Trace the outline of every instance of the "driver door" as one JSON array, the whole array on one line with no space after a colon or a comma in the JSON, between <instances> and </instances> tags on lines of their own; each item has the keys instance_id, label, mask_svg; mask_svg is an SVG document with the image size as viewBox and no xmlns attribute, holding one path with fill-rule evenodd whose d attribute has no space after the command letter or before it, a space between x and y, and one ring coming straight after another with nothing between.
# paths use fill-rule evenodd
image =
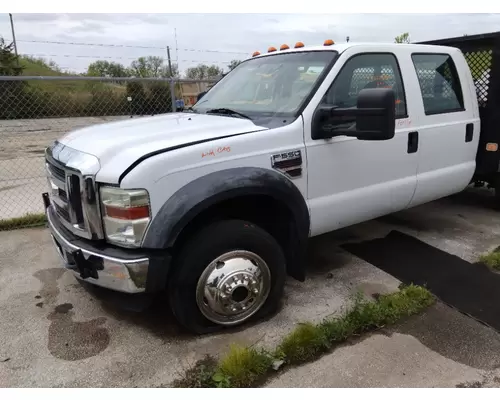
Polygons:
<instances>
[{"instance_id":1,"label":"driver door","mask_svg":"<svg viewBox=\"0 0 500 400\"><path fill-rule=\"evenodd\" d=\"M339 59L330 73L335 79L324 95L319 105L346 107L355 107L359 91L365 88L382 87L392 87L396 94L396 131L393 139L382 141L362 141L353 137L337 136L330 139L312 139L312 122L313 112L304 115L306 148L308 165L308 200L311 212L312 235L320 234L371 219L403 209L409 204L415 192L418 160L416 152L409 145L410 120L409 116L411 112L405 98L404 82L401 75L400 64L396 55L390 52L382 53L359 52L358 47L356 53L350 48ZM347 120L332 129L347 128L355 124L355 120Z\"/></svg>"}]
</instances>

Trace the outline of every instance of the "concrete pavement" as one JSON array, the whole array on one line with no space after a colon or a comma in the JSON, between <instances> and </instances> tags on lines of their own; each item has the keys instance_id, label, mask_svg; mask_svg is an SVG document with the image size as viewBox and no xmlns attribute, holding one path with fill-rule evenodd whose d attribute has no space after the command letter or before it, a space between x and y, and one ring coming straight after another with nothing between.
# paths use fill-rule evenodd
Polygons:
<instances>
[{"instance_id":1,"label":"concrete pavement","mask_svg":"<svg viewBox=\"0 0 500 400\"><path fill-rule=\"evenodd\" d=\"M231 342L272 347L300 321L318 321L341 310L349 304L351 294L358 290L368 294L390 292L397 289L400 281L339 248L339 244L382 236L394 229L399 229L444 250L471 261L500 244L500 213L491 209L491 195L483 191L468 191L456 196L310 240L307 281L303 283L288 280L282 310L269 320L220 334L195 337L180 333L163 300L159 299L149 311L140 314L121 310L104 302L78 283L71 274L63 269L45 228L0 232L0 387L123 387L168 385L186 368L208 353L215 355L223 353ZM268 385L275 386L416 386L497 385L497 369L500 365L500 341L497 333L443 305L437 305L424 314L404 322L400 325L362 338L336 350L316 362L289 370Z\"/></svg>"}]
</instances>

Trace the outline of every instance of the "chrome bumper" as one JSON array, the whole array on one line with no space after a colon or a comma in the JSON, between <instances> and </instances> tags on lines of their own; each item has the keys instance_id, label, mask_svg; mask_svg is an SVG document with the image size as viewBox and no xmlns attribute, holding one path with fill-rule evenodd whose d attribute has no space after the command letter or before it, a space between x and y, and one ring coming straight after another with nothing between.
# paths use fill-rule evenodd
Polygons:
<instances>
[{"instance_id":1,"label":"chrome bumper","mask_svg":"<svg viewBox=\"0 0 500 400\"><path fill-rule=\"evenodd\" d=\"M61 257L67 269L72 271L76 278L92 284L120 292L133 294L145 292L149 265L150 261L148 257L133 258L123 258L112 256L101 251L85 247L81 244L81 240L72 237L60 227L56 221L57 216L49 202L48 195L44 193L44 202L46 209L46 214L49 228L57 251Z\"/></svg>"}]
</instances>

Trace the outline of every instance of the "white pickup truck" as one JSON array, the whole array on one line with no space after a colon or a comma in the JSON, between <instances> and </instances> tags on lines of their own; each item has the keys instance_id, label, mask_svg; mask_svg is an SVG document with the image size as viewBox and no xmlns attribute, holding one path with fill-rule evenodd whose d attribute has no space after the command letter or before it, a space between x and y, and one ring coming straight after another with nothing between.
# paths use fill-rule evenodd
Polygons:
<instances>
[{"instance_id":1,"label":"white pickup truck","mask_svg":"<svg viewBox=\"0 0 500 400\"><path fill-rule=\"evenodd\" d=\"M333 44L328 40L323 46L305 47L299 42L294 48L270 49L266 54L255 54L221 79L189 111L110 123L80 129L67 134L45 150L49 192L43 195L48 221L55 246L77 278L113 290L132 294L168 291L170 307L179 323L192 332L205 333L257 319L274 312L279 304L287 275L303 282L306 276L305 253L310 237L392 213L462 191L474 177L480 130L480 117L473 78L461 50L450 47L410 44Z\"/></svg>"}]
</instances>

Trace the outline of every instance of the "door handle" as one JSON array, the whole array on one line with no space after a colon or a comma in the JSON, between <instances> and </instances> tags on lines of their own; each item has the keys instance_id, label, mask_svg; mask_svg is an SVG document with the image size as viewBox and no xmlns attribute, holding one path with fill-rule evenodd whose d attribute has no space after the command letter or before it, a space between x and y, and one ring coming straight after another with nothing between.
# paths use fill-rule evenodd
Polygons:
<instances>
[{"instance_id":1,"label":"door handle","mask_svg":"<svg viewBox=\"0 0 500 400\"><path fill-rule=\"evenodd\" d=\"M418 132L414 131L415 132L409 132L408 137L408 149L407 151L409 154L417 152L418 148Z\"/></svg>"},{"instance_id":2,"label":"door handle","mask_svg":"<svg viewBox=\"0 0 500 400\"><path fill-rule=\"evenodd\" d=\"M471 142L473 139L473 135L474 127L473 123L470 123L466 125L466 129L465 142Z\"/></svg>"}]
</instances>

